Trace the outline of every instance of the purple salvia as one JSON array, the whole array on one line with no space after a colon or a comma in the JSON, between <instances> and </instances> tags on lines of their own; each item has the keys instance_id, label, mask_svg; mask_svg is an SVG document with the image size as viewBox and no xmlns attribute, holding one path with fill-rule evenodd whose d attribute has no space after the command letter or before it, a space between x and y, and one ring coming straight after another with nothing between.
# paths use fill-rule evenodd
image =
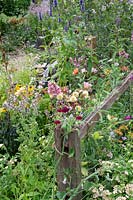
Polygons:
<instances>
[{"instance_id":1,"label":"purple salvia","mask_svg":"<svg viewBox=\"0 0 133 200\"><path fill-rule=\"evenodd\" d=\"M119 17L117 17L115 21L116 25L119 26L121 22L121 18Z\"/></svg>"},{"instance_id":2,"label":"purple salvia","mask_svg":"<svg viewBox=\"0 0 133 200\"><path fill-rule=\"evenodd\" d=\"M69 31L68 30L68 26L65 26L64 29L65 32Z\"/></svg>"},{"instance_id":3,"label":"purple salvia","mask_svg":"<svg viewBox=\"0 0 133 200\"><path fill-rule=\"evenodd\" d=\"M50 8L49 15L52 16L52 4L50 4Z\"/></svg>"},{"instance_id":4,"label":"purple salvia","mask_svg":"<svg viewBox=\"0 0 133 200\"><path fill-rule=\"evenodd\" d=\"M60 17L60 16L59 14L58 21L60 23L62 21Z\"/></svg>"},{"instance_id":5,"label":"purple salvia","mask_svg":"<svg viewBox=\"0 0 133 200\"><path fill-rule=\"evenodd\" d=\"M79 2L80 4L80 8L82 12L85 11L85 4L84 0L80 0Z\"/></svg>"},{"instance_id":6,"label":"purple salvia","mask_svg":"<svg viewBox=\"0 0 133 200\"><path fill-rule=\"evenodd\" d=\"M72 26L71 25L71 21L68 22L68 27Z\"/></svg>"},{"instance_id":7,"label":"purple salvia","mask_svg":"<svg viewBox=\"0 0 133 200\"><path fill-rule=\"evenodd\" d=\"M82 4L81 9L82 12L86 11L85 10L85 6L86 5Z\"/></svg>"},{"instance_id":8,"label":"purple salvia","mask_svg":"<svg viewBox=\"0 0 133 200\"><path fill-rule=\"evenodd\" d=\"M58 6L58 1L57 0L53 0L53 6L56 7Z\"/></svg>"},{"instance_id":9,"label":"purple salvia","mask_svg":"<svg viewBox=\"0 0 133 200\"><path fill-rule=\"evenodd\" d=\"M42 21L42 13L40 12L39 11L38 16L40 21Z\"/></svg>"}]
</instances>

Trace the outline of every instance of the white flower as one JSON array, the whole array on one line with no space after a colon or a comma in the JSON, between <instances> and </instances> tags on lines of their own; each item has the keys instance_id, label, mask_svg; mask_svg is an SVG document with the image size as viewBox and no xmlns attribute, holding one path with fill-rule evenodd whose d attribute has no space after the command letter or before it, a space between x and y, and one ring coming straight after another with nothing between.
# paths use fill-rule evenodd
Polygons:
<instances>
[{"instance_id":1,"label":"white flower","mask_svg":"<svg viewBox=\"0 0 133 200\"><path fill-rule=\"evenodd\" d=\"M126 200L128 198L120 196L115 200Z\"/></svg>"},{"instance_id":2,"label":"white flower","mask_svg":"<svg viewBox=\"0 0 133 200\"><path fill-rule=\"evenodd\" d=\"M127 184L125 188L126 194L131 195L133 195L133 184L131 183L132 184Z\"/></svg>"},{"instance_id":3,"label":"white flower","mask_svg":"<svg viewBox=\"0 0 133 200\"><path fill-rule=\"evenodd\" d=\"M101 9L101 11L105 11L106 10L106 6L103 5Z\"/></svg>"},{"instance_id":4,"label":"white flower","mask_svg":"<svg viewBox=\"0 0 133 200\"><path fill-rule=\"evenodd\" d=\"M96 14L96 13L95 9L92 9L92 13L95 14Z\"/></svg>"},{"instance_id":5,"label":"white flower","mask_svg":"<svg viewBox=\"0 0 133 200\"><path fill-rule=\"evenodd\" d=\"M115 62L114 65L115 67L119 66L119 63Z\"/></svg>"},{"instance_id":6,"label":"white flower","mask_svg":"<svg viewBox=\"0 0 133 200\"><path fill-rule=\"evenodd\" d=\"M67 179L65 178L64 177L63 184L65 185L67 183Z\"/></svg>"}]
</instances>

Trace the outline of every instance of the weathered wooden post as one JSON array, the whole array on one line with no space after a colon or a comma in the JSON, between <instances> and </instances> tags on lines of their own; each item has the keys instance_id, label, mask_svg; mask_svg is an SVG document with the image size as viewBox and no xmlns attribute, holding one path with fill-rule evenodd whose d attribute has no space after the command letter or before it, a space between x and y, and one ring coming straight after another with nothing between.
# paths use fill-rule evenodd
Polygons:
<instances>
[{"instance_id":1,"label":"weathered wooden post","mask_svg":"<svg viewBox=\"0 0 133 200\"><path fill-rule=\"evenodd\" d=\"M55 148L56 152L57 168L57 178L58 190L61 192L67 192L68 187L70 189L72 189L77 188L81 182L81 173L80 154L80 140L77 129L72 131L72 132L67 135L67 140L66 137L64 134L64 131L60 128L62 127L57 127L55 130ZM79 191L78 190L78 194L74 195L76 196L71 199L73 200L81 200L82 196L81 192ZM69 199L71 195L69 194L68 193L65 199L65 200Z\"/></svg>"},{"instance_id":2,"label":"weathered wooden post","mask_svg":"<svg viewBox=\"0 0 133 200\"><path fill-rule=\"evenodd\" d=\"M92 49L95 49L96 47L96 37L94 36L86 36L85 39L86 42L88 47Z\"/></svg>"}]
</instances>

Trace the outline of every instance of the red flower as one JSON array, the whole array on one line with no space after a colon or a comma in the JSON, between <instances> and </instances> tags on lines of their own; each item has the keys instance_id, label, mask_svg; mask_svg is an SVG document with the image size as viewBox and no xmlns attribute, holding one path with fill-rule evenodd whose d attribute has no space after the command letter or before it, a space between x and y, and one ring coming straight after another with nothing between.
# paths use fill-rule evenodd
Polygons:
<instances>
[{"instance_id":1,"label":"red flower","mask_svg":"<svg viewBox=\"0 0 133 200\"><path fill-rule=\"evenodd\" d=\"M69 107L65 106L62 108L57 109L57 112L67 113L70 109Z\"/></svg>"},{"instance_id":2,"label":"red flower","mask_svg":"<svg viewBox=\"0 0 133 200\"><path fill-rule=\"evenodd\" d=\"M55 120L54 123L55 124L57 125L61 123L61 121L59 120Z\"/></svg>"},{"instance_id":3,"label":"red flower","mask_svg":"<svg viewBox=\"0 0 133 200\"><path fill-rule=\"evenodd\" d=\"M65 106L62 108L62 112L65 113L66 113L71 109L69 107Z\"/></svg>"},{"instance_id":4,"label":"red flower","mask_svg":"<svg viewBox=\"0 0 133 200\"><path fill-rule=\"evenodd\" d=\"M60 107L58 110L57 108L57 112L62 112L62 109Z\"/></svg>"},{"instance_id":5,"label":"red flower","mask_svg":"<svg viewBox=\"0 0 133 200\"><path fill-rule=\"evenodd\" d=\"M82 116L76 116L76 120L82 120Z\"/></svg>"}]
</instances>

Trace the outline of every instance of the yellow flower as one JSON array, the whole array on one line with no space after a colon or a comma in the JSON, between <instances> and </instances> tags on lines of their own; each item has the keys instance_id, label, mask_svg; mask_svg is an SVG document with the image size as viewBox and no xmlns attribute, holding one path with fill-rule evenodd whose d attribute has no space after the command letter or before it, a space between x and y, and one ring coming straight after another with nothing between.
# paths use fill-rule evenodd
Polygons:
<instances>
[{"instance_id":1,"label":"yellow flower","mask_svg":"<svg viewBox=\"0 0 133 200\"><path fill-rule=\"evenodd\" d=\"M28 92L32 92L34 90L34 86L32 85L30 86L28 86Z\"/></svg>"},{"instance_id":2,"label":"yellow flower","mask_svg":"<svg viewBox=\"0 0 133 200\"><path fill-rule=\"evenodd\" d=\"M76 102L77 100L77 98L76 97L72 95L69 99L69 102Z\"/></svg>"},{"instance_id":3,"label":"yellow flower","mask_svg":"<svg viewBox=\"0 0 133 200\"><path fill-rule=\"evenodd\" d=\"M63 93L61 93L57 95L57 100L62 100L63 98Z\"/></svg>"},{"instance_id":4,"label":"yellow flower","mask_svg":"<svg viewBox=\"0 0 133 200\"><path fill-rule=\"evenodd\" d=\"M81 112L82 109L81 106L77 105L75 108L76 111Z\"/></svg>"},{"instance_id":5,"label":"yellow flower","mask_svg":"<svg viewBox=\"0 0 133 200\"><path fill-rule=\"evenodd\" d=\"M16 83L15 90L14 88L15 92L19 90L22 86L23 85L17 84Z\"/></svg>"},{"instance_id":6,"label":"yellow flower","mask_svg":"<svg viewBox=\"0 0 133 200\"><path fill-rule=\"evenodd\" d=\"M133 132L128 132L128 133L132 140L133 136Z\"/></svg>"},{"instance_id":7,"label":"yellow flower","mask_svg":"<svg viewBox=\"0 0 133 200\"><path fill-rule=\"evenodd\" d=\"M89 97L88 91L84 90L81 95L82 97L87 98L88 98L88 95Z\"/></svg>"},{"instance_id":8,"label":"yellow flower","mask_svg":"<svg viewBox=\"0 0 133 200\"><path fill-rule=\"evenodd\" d=\"M119 128L119 130L128 130L128 127L125 125L121 125Z\"/></svg>"},{"instance_id":9,"label":"yellow flower","mask_svg":"<svg viewBox=\"0 0 133 200\"><path fill-rule=\"evenodd\" d=\"M21 94L25 94L26 93L26 89L24 85L23 88L22 86L19 90L18 89L15 93L16 96L20 96Z\"/></svg>"},{"instance_id":10,"label":"yellow flower","mask_svg":"<svg viewBox=\"0 0 133 200\"><path fill-rule=\"evenodd\" d=\"M105 69L104 72L105 75L108 75L112 73L112 70L110 69Z\"/></svg>"},{"instance_id":11,"label":"yellow flower","mask_svg":"<svg viewBox=\"0 0 133 200\"><path fill-rule=\"evenodd\" d=\"M75 92L72 93L72 96L79 97L79 93L75 91Z\"/></svg>"},{"instance_id":12,"label":"yellow flower","mask_svg":"<svg viewBox=\"0 0 133 200\"><path fill-rule=\"evenodd\" d=\"M6 108L2 107L1 109L0 107L0 113L4 113L7 112Z\"/></svg>"}]
</instances>

